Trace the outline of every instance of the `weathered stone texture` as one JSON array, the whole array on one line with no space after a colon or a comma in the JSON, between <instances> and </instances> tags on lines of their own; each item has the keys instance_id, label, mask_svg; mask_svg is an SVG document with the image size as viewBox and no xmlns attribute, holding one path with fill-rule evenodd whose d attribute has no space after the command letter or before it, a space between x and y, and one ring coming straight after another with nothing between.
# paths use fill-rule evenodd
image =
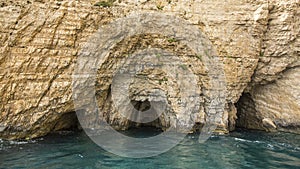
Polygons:
<instances>
[{"instance_id":1,"label":"weathered stone texture","mask_svg":"<svg viewBox=\"0 0 300 169\"><path fill-rule=\"evenodd\" d=\"M67 119L64 114L75 111L72 99L72 75L78 54L91 35L97 31L100 26L108 23L118 18L123 17L134 11L151 11L160 12L181 17L199 28L213 44L220 58L223 62L227 85L227 102L220 126L223 132L234 129L237 116L235 104L244 92L251 97L251 105L248 99L242 99L240 104L243 109L240 113L239 126L260 129L273 130L287 128L285 131L299 132L300 117L299 112L299 76L300 34L300 0L240 0L216 1L206 0L184 1L175 0L167 1L136 1L124 0L116 1L112 7L106 8L95 6L96 1L53 1L12 1L0 0L0 132L0 137L11 139L42 136L52 131L69 127L61 124ZM250 116L244 115L252 112ZM242 117L252 117L247 119Z\"/></svg>"},{"instance_id":2,"label":"weathered stone texture","mask_svg":"<svg viewBox=\"0 0 300 169\"><path fill-rule=\"evenodd\" d=\"M269 7L267 28L264 33L258 65L252 77L252 80L247 89L251 97L250 100L246 98L242 99L241 103L243 111L241 112L239 126L249 128L273 131L277 130L293 132L299 133L299 120L300 122L299 109L299 86L300 82L299 77L300 53L300 42L299 38L300 34L300 1L296 0L297 1L270 1Z\"/></svg>"}]
</instances>

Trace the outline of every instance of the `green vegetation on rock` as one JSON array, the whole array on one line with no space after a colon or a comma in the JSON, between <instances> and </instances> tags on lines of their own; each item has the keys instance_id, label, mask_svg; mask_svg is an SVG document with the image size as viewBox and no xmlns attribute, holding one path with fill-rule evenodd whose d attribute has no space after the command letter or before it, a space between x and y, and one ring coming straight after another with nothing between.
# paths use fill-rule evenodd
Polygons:
<instances>
[{"instance_id":1,"label":"green vegetation on rock","mask_svg":"<svg viewBox=\"0 0 300 169\"><path fill-rule=\"evenodd\" d=\"M114 5L112 4L116 1L114 0L110 0L106 1L100 1L94 4L94 6L106 7L110 7Z\"/></svg>"}]
</instances>

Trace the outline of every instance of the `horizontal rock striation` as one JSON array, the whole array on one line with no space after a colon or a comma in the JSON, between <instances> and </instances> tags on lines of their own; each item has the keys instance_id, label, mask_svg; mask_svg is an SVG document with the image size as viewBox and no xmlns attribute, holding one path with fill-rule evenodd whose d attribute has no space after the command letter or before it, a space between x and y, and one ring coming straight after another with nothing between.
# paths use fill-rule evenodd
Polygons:
<instances>
[{"instance_id":1,"label":"horizontal rock striation","mask_svg":"<svg viewBox=\"0 0 300 169\"><path fill-rule=\"evenodd\" d=\"M299 90L300 22L300 7L299 0L247 0L211 1L207 0L191 1L137 1L122 0L104 5L95 1L39 0L19 1L12 1L0 0L0 130L0 137L7 139L32 138L45 135L50 132L72 127L77 124L72 89L72 77L79 54L90 38L101 27L120 18L127 16L136 11L162 13L179 17L200 29L206 40L211 42L219 59L224 65L224 69L226 85L226 101L224 111L219 115L217 132L227 132L233 130L236 126L271 131L285 131L299 133L300 117ZM208 94L209 88L206 84L207 76L202 58L182 44L180 40L172 39L163 34L146 34L125 39L113 47L108 58L122 54L148 48L150 46L174 52L184 60L186 65L193 65L187 68L199 76L198 86L201 90L200 109L196 114L197 118L195 128L199 128L209 119L210 113L206 111L209 100ZM124 129L141 124L131 122L123 118L112 104L109 88L113 76L105 77L101 76L113 73L114 67L119 65L118 60L108 59L97 72L96 91L97 103L102 106L102 110L106 112L103 116L115 129ZM162 72L150 71L140 75L136 84L132 84L131 93L132 104L139 109L147 109L147 93L153 93L155 87L163 91L177 88L170 79L166 80ZM169 127L169 121L159 120L148 125L164 129ZM168 116L176 116L176 105L170 104ZM140 90L143 84L147 84L144 90ZM143 77L147 77L148 81L143 81ZM105 92L100 93L104 86Z\"/></svg>"}]
</instances>

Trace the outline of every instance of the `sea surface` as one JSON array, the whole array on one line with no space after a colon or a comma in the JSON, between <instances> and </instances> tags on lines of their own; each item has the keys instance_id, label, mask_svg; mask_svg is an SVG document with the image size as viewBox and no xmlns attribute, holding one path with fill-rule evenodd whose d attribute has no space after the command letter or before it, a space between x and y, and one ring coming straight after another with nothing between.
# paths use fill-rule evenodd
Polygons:
<instances>
[{"instance_id":1,"label":"sea surface","mask_svg":"<svg viewBox=\"0 0 300 169\"><path fill-rule=\"evenodd\" d=\"M196 168L211 169L223 169L225 168L232 169L236 168L241 169L245 168L254 169L260 168L269 169L300 168L300 135L285 133L267 133L256 131L249 131L239 130L228 135L216 136L211 136L209 140L202 144L198 143L198 134L189 135L178 145L169 151L158 156L153 157L136 159L121 157L107 152L92 142L84 132L63 132L50 135L39 139L23 141L6 141L0 140L0 168L7 168L54 169L81 168L85 169L94 168L104 169L108 168L123 169L131 168L144 169L159 169L163 168L182 169L186 168L191 169ZM154 131L148 130L136 130L128 131L125 134L137 137L147 137L158 134Z\"/></svg>"}]
</instances>

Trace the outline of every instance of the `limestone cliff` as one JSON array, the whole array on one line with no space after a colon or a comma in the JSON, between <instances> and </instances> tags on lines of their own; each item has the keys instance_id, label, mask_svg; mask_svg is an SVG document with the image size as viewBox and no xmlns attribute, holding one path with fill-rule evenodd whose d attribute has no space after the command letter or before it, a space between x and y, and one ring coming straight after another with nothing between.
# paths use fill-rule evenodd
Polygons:
<instances>
[{"instance_id":1,"label":"limestone cliff","mask_svg":"<svg viewBox=\"0 0 300 169\"><path fill-rule=\"evenodd\" d=\"M154 12L177 16L198 27L208 40L212 42L219 58L223 62L227 88L225 109L218 125L218 132L227 132L234 129L236 125L242 127L272 131L279 130L299 133L300 117L299 83L300 31L300 0L244 0L214 1L206 0L184 1L175 0L139 1L122 0L113 2L52 0L48 1L39 0L19 1L12 1L0 0L0 97L0 137L11 139L43 136L50 132L73 126L76 121L74 106L72 98L72 76L78 56L83 47L89 39L100 27L127 15L134 11ZM151 45L164 49L169 49L182 56L195 54L186 49L179 41L173 41L162 35L145 35L128 38L116 45L110 55L116 55ZM117 112L113 115L109 113L105 115L116 128L127 129L131 124L119 116ZM109 97L109 91L96 96L105 110L110 108ZM192 65L196 72L203 67L201 59L193 60L186 58L186 63ZM116 62L107 60L108 64L98 71L99 75L109 73ZM204 123L208 115L205 111L205 91L203 91L203 109L199 113L200 118L199 123ZM110 85L110 78L102 79L98 76L97 80L106 86ZM169 127L165 122L159 122L158 127ZM162 76L161 72L156 72L154 79ZM204 82L199 84L203 90L207 89ZM204 80L206 72L202 72ZM133 101L140 101L133 97Z\"/></svg>"}]
</instances>

